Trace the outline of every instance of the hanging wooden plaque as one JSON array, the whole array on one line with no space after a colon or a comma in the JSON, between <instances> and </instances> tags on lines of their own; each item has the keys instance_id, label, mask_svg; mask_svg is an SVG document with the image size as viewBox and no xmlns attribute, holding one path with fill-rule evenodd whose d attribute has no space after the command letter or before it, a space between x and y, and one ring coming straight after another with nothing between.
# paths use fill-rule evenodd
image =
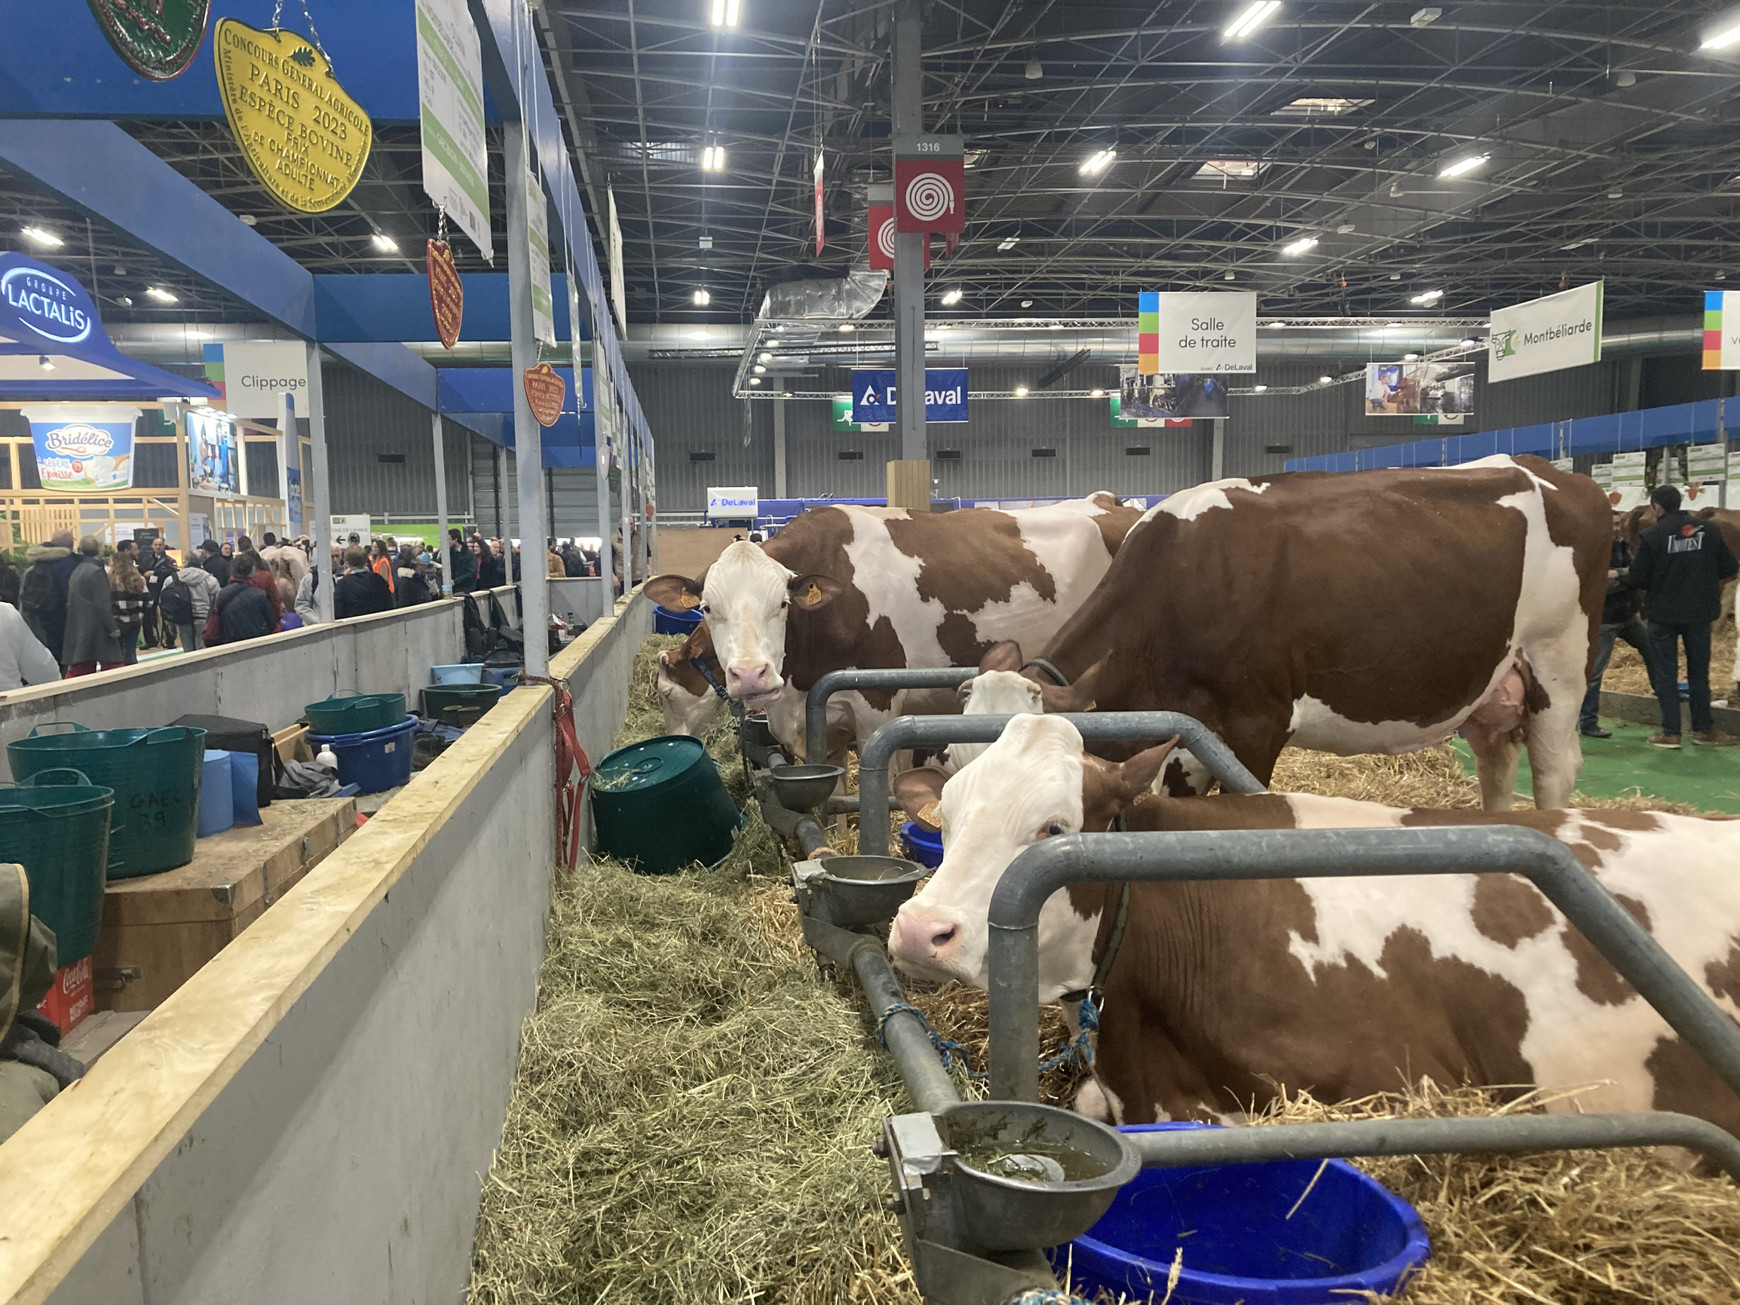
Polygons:
<instances>
[{"instance_id":1,"label":"hanging wooden plaque","mask_svg":"<svg viewBox=\"0 0 1740 1305\"><path fill-rule=\"evenodd\" d=\"M453 350L459 338L463 314L463 285L457 272L449 242L431 239L427 241L426 260L432 314L438 337L445 348Z\"/></svg>"},{"instance_id":2,"label":"hanging wooden plaque","mask_svg":"<svg viewBox=\"0 0 1740 1305\"><path fill-rule=\"evenodd\" d=\"M560 416L566 396L566 385L561 376L546 362L525 370L523 374L523 383L528 403L535 418L543 428L553 426Z\"/></svg>"},{"instance_id":3,"label":"hanging wooden plaque","mask_svg":"<svg viewBox=\"0 0 1740 1305\"><path fill-rule=\"evenodd\" d=\"M128 65L149 79L160 81L176 78L192 62L202 42L209 13L210 0L89 0L89 6L111 45Z\"/></svg>"},{"instance_id":4,"label":"hanging wooden plaque","mask_svg":"<svg viewBox=\"0 0 1740 1305\"><path fill-rule=\"evenodd\" d=\"M229 124L250 167L272 196L290 210L309 213L325 212L341 202L358 183L372 144L372 125L368 116L338 83L325 56L299 34L285 30L261 31L226 17L215 24L214 45L217 79Z\"/></svg>"}]
</instances>

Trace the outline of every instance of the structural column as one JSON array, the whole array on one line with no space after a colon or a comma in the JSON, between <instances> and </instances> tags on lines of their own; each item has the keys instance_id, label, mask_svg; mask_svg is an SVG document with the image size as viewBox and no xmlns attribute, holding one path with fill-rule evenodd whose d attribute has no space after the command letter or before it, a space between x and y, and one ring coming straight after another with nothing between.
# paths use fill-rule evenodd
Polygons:
<instances>
[{"instance_id":1,"label":"structural column","mask_svg":"<svg viewBox=\"0 0 1740 1305\"><path fill-rule=\"evenodd\" d=\"M331 512L325 424L321 353L317 345L311 342L306 345L306 366L308 381L308 411L312 491L314 520L311 535L314 542L314 565L320 569L322 578L315 590L316 607L321 623L334 620L333 593L337 578L331 563Z\"/></svg>"},{"instance_id":2,"label":"structural column","mask_svg":"<svg viewBox=\"0 0 1740 1305\"><path fill-rule=\"evenodd\" d=\"M783 379L775 379L773 387L776 393L773 409L774 492L774 498L787 498L787 438Z\"/></svg>"},{"instance_id":3,"label":"structural column","mask_svg":"<svg viewBox=\"0 0 1740 1305\"><path fill-rule=\"evenodd\" d=\"M435 465L436 501L438 537L435 552L439 565L441 592L450 593L452 585L452 570L447 532L449 528L447 482L445 465L443 419L438 411L431 414L433 453Z\"/></svg>"},{"instance_id":4,"label":"structural column","mask_svg":"<svg viewBox=\"0 0 1740 1305\"><path fill-rule=\"evenodd\" d=\"M924 284L924 255L928 234L895 234L894 298L897 401L896 414L903 466L888 468L889 505L929 511L930 495L925 399ZM897 143L915 138L923 132L922 16L920 0L896 0L892 68L893 140ZM922 480L923 496L916 496L916 487Z\"/></svg>"},{"instance_id":5,"label":"structural column","mask_svg":"<svg viewBox=\"0 0 1740 1305\"><path fill-rule=\"evenodd\" d=\"M608 361L597 341L596 331L592 351L594 386L595 491L597 531L600 538L599 567L605 590L604 609L607 614L612 610L611 580L614 564L611 536L611 503L608 480L610 435L614 416L614 384ZM578 297L570 277L570 314L577 310Z\"/></svg>"},{"instance_id":6,"label":"structural column","mask_svg":"<svg viewBox=\"0 0 1740 1305\"><path fill-rule=\"evenodd\" d=\"M622 537L623 581L625 596L633 587L637 551L634 540L631 483L635 463L633 433L629 430L626 415L616 404L613 394L613 407L615 411L615 425L621 436L618 443L620 464L620 528Z\"/></svg>"},{"instance_id":7,"label":"structural column","mask_svg":"<svg viewBox=\"0 0 1740 1305\"><path fill-rule=\"evenodd\" d=\"M543 676L548 673L548 553L542 482L541 428L532 413L520 377L537 363L537 346L534 334L530 276L529 205L547 203L541 189L531 192L525 138L519 126L510 123L503 133L508 205L509 285L514 407L517 519L522 542L520 599L526 675ZM511 581L511 557L507 569Z\"/></svg>"}]
</instances>

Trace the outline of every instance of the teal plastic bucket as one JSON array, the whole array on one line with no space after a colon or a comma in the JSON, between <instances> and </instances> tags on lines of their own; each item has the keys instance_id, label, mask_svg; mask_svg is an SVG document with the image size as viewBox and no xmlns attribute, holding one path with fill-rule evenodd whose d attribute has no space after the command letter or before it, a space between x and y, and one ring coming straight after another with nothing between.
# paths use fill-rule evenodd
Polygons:
<instances>
[{"instance_id":1,"label":"teal plastic bucket","mask_svg":"<svg viewBox=\"0 0 1740 1305\"><path fill-rule=\"evenodd\" d=\"M593 818L600 850L646 874L672 873L690 864L714 865L729 853L743 818L723 786L717 768L698 739L687 736L659 736L609 753L597 766L591 784Z\"/></svg>"},{"instance_id":2,"label":"teal plastic bucket","mask_svg":"<svg viewBox=\"0 0 1740 1305\"><path fill-rule=\"evenodd\" d=\"M206 730L180 726L140 729L90 730L80 725L56 723L37 727L28 737L8 743L8 758L13 776L20 781L47 770L70 768L82 772L94 786L113 789L114 804L110 814L108 878L125 878L172 869L193 860Z\"/></svg>"},{"instance_id":3,"label":"teal plastic bucket","mask_svg":"<svg viewBox=\"0 0 1740 1305\"><path fill-rule=\"evenodd\" d=\"M57 964L64 967L93 953L100 929L108 859L110 814L115 799L111 789L94 785L77 769L47 769L18 784L0 784L0 859L23 864L30 887L30 911L56 933Z\"/></svg>"},{"instance_id":4,"label":"teal plastic bucket","mask_svg":"<svg viewBox=\"0 0 1740 1305\"><path fill-rule=\"evenodd\" d=\"M323 735L343 735L369 732L390 727L404 720L406 715L404 695L395 693L370 694L340 693L323 701L305 705L305 716L311 733Z\"/></svg>"}]
</instances>

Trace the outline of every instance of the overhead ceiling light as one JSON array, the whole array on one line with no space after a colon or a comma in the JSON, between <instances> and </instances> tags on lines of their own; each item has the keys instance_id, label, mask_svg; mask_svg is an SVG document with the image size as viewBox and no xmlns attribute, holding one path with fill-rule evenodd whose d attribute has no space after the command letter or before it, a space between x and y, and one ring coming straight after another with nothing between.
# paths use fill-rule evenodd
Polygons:
<instances>
[{"instance_id":1,"label":"overhead ceiling light","mask_svg":"<svg viewBox=\"0 0 1740 1305\"><path fill-rule=\"evenodd\" d=\"M739 25L740 18L741 0L711 0L711 24L715 27L735 27Z\"/></svg>"},{"instance_id":2,"label":"overhead ceiling light","mask_svg":"<svg viewBox=\"0 0 1740 1305\"><path fill-rule=\"evenodd\" d=\"M1024 76L1026 80L1041 80L1044 74L1043 67L1039 59L1035 56L1030 58L1026 63L1024 69Z\"/></svg>"},{"instance_id":3,"label":"overhead ceiling light","mask_svg":"<svg viewBox=\"0 0 1740 1305\"><path fill-rule=\"evenodd\" d=\"M1594 237L1581 239L1562 246L1561 250L1567 252L1579 249L1595 243Z\"/></svg>"},{"instance_id":4,"label":"overhead ceiling light","mask_svg":"<svg viewBox=\"0 0 1740 1305\"><path fill-rule=\"evenodd\" d=\"M1615 189L1608 192L1606 197L1610 200L1619 200L1624 197L1624 193L1622 189Z\"/></svg>"},{"instance_id":5,"label":"overhead ceiling light","mask_svg":"<svg viewBox=\"0 0 1740 1305\"><path fill-rule=\"evenodd\" d=\"M1063 329L1062 324L1058 322L1052 322L1048 324L1047 330L1059 330Z\"/></svg>"},{"instance_id":6,"label":"overhead ceiling light","mask_svg":"<svg viewBox=\"0 0 1740 1305\"><path fill-rule=\"evenodd\" d=\"M1442 299L1444 292L1439 289L1433 289L1411 297L1409 302L1417 306L1432 306Z\"/></svg>"},{"instance_id":7,"label":"overhead ceiling light","mask_svg":"<svg viewBox=\"0 0 1740 1305\"><path fill-rule=\"evenodd\" d=\"M1006 252L1012 249L1021 240L1019 235L1004 238L998 245L996 249L1000 252Z\"/></svg>"},{"instance_id":8,"label":"overhead ceiling light","mask_svg":"<svg viewBox=\"0 0 1740 1305\"><path fill-rule=\"evenodd\" d=\"M1478 341L1473 338L1464 338L1459 341L1459 346L1463 348L1472 348L1477 346Z\"/></svg>"},{"instance_id":9,"label":"overhead ceiling light","mask_svg":"<svg viewBox=\"0 0 1740 1305\"><path fill-rule=\"evenodd\" d=\"M1485 165L1490 159L1489 155L1482 154L1463 157L1443 166L1438 173L1439 179L1449 179L1458 178L1469 174Z\"/></svg>"},{"instance_id":10,"label":"overhead ceiling light","mask_svg":"<svg viewBox=\"0 0 1740 1305\"><path fill-rule=\"evenodd\" d=\"M1269 387L1267 384L1256 384L1253 388L1256 393L1261 393L1266 392Z\"/></svg>"},{"instance_id":11,"label":"overhead ceiling light","mask_svg":"<svg viewBox=\"0 0 1740 1305\"><path fill-rule=\"evenodd\" d=\"M1356 229L1356 225L1351 222L1338 224L1336 230L1338 234L1352 234Z\"/></svg>"},{"instance_id":12,"label":"overhead ceiling light","mask_svg":"<svg viewBox=\"0 0 1740 1305\"><path fill-rule=\"evenodd\" d=\"M1398 321L1389 321L1385 323L1385 329L1399 329L1404 327L1405 323Z\"/></svg>"},{"instance_id":13,"label":"overhead ceiling light","mask_svg":"<svg viewBox=\"0 0 1740 1305\"><path fill-rule=\"evenodd\" d=\"M1115 158L1117 151L1113 148L1107 147L1100 150L1090 156L1079 165L1079 172L1083 175L1097 175L1103 172Z\"/></svg>"},{"instance_id":14,"label":"overhead ceiling light","mask_svg":"<svg viewBox=\"0 0 1740 1305\"><path fill-rule=\"evenodd\" d=\"M694 290L692 298L694 305L698 306L705 307L710 305L710 292L705 288Z\"/></svg>"},{"instance_id":15,"label":"overhead ceiling light","mask_svg":"<svg viewBox=\"0 0 1740 1305\"><path fill-rule=\"evenodd\" d=\"M749 380L749 384L753 386L759 386L762 382L760 378L753 375Z\"/></svg>"},{"instance_id":16,"label":"overhead ceiling light","mask_svg":"<svg viewBox=\"0 0 1740 1305\"><path fill-rule=\"evenodd\" d=\"M177 296L166 289L156 286L151 286L146 289L147 296L161 303L172 304L179 302Z\"/></svg>"},{"instance_id":17,"label":"overhead ceiling light","mask_svg":"<svg viewBox=\"0 0 1740 1305\"><path fill-rule=\"evenodd\" d=\"M1287 322L1283 320L1274 320L1267 324L1272 329L1281 329L1287 327Z\"/></svg>"},{"instance_id":18,"label":"overhead ceiling light","mask_svg":"<svg viewBox=\"0 0 1740 1305\"><path fill-rule=\"evenodd\" d=\"M34 243L45 248L60 248L64 243L63 239L47 229L32 225L27 225L21 229L21 234Z\"/></svg>"},{"instance_id":19,"label":"overhead ceiling light","mask_svg":"<svg viewBox=\"0 0 1740 1305\"><path fill-rule=\"evenodd\" d=\"M55 369L55 365L48 355L44 354L39 356L39 367L45 371L51 372Z\"/></svg>"},{"instance_id":20,"label":"overhead ceiling light","mask_svg":"<svg viewBox=\"0 0 1740 1305\"><path fill-rule=\"evenodd\" d=\"M764 351L758 355L758 361L765 363L772 361L773 356L770 352Z\"/></svg>"},{"instance_id":21,"label":"overhead ceiling light","mask_svg":"<svg viewBox=\"0 0 1740 1305\"><path fill-rule=\"evenodd\" d=\"M1702 39L1699 49L1705 51L1717 51L1729 49L1740 43L1740 17L1730 16L1727 20L1715 28Z\"/></svg>"},{"instance_id":22,"label":"overhead ceiling light","mask_svg":"<svg viewBox=\"0 0 1740 1305\"><path fill-rule=\"evenodd\" d=\"M1308 252L1317 246L1319 242L1315 236L1303 236L1283 246L1283 253L1290 256L1297 256Z\"/></svg>"},{"instance_id":23,"label":"overhead ceiling light","mask_svg":"<svg viewBox=\"0 0 1740 1305\"><path fill-rule=\"evenodd\" d=\"M1198 180L1249 180L1258 176L1268 166L1261 161L1233 159L1210 159L1201 164L1194 175Z\"/></svg>"},{"instance_id":24,"label":"overhead ceiling light","mask_svg":"<svg viewBox=\"0 0 1740 1305\"><path fill-rule=\"evenodd\" d=\"M1417 361L1420 356L1417 352L1408 352L1403 355L1403 360L1407 362Z\"/></svg>"},{"instance_id":25,"label":"overhead ceiling light","mask_svg":"<svg viewBox=\"0 0 1740 1305\"><path fill-rule=\"evenodd\" d=\"M1333 378L1328 375L1321 375L1318 382L1322 385L1328 385L1332 383Z\"/></svg>"},{"instance_id":26,"label":"overhead ceiling light","mask_svg":"<svg viewBox=\"0 0 1740 1305\"><path fill-rule=\"evenodd\" d=\"M1236 281L1236 272L1230 269L1224 272L1223 277L1224 281Z\"/></svg>"},{"instance_id":27,"label":"overhead ceiling light","mask_svg":"<svg viewBox=\"0 0 1740 1305\"><path fill-rule=\"evenodd\" d=\"M752 369L755 375L762 375L766 374L767 368L760 364L756 364Z\"/></svg>"},{"instance_id":28,"label":"overhead ceiling light","mask_svg":"<svg viewBox=\"0 0 1740 1305\"><path fill-rule=\"evenodd\" d=\"M1299 97L1271 111L1271 116L1341 116L1371 106L1375 100L1341 97Z\"/></svg>"},{"instance_id":29,"label":"overhead ceiling light","mask_svg":"<svg viewBox=\"0 0 1740 1305\"><path fill-rule=\"evenodd\" d=\"M396 253L400 249L397 242L393 237L378 231L372 234L372 241L376 249L388 253Z\"/></svg>"},{"instance_id":30,"label":"overhead ceiling light","mask_svg":"<svg viewBox=\"0 0 1740 1305\"><path fill-rule=\"evenodd\" d=\"M850 333L856 330L854 323L842 323L837 330L842 333Z\"/></svg>"},{"instance_id":31,"label":"overhead ceiling light","mask_svg":"<svg viewBox=\"0 0 1740 1305\"><path fill-rule=\"evenodd\" d=\"M722 145L712 144L704 147L701 159L701 166L703 171L722 172L726 166L726 151Z\"/></svg>"},{"instance_id":32,"label":"overhead ceiling light","mask_svg":"<svg viewBox=\"0 0 1740 1305\"><path fill-rule=\"evenodd\" d=\"M1097 398L1105 396L1106 391L1101 388L1096 388L1090 391L1090 397Z\"/></svg>"},{"instance_id":33,"label":"overhead ceiling light","mask_svg":"<svg viewBox=\"0 0 1740 1305\"><path fill-rule=\"evenodd\" d=\"M1026 385L1021 385L1016 387L1014 392L1017 397L1026 397L1029 393L1029 389Z\"/></svg>"},{"instance_id":34,"label":"overhead ceiling light","mask_svg":"<svg viewBox=\"0 0 1740 1305\"><path fill-rule=\"evenodd\" d=\"M133 306L133 297L124 295L117 298L115 302L124 307L129 307Z\"/></svg>"},{"instance_id":35,"label":"overhead ceiling light","mask_svg":"<svg viewBox=\"0 0 1740 1305\"><path fill-rule=\"evenodd\" d=\"M1428 6L1418 10L1410 17L1410 26L1417 28L1422 28L1430 25L1438 20L1442 15L1442 7Z\"/></svg>"},{"instance_id":36,"label":"overhead ceiling light","mask_svg":"<svg viewBox=\"0 0 1740 1305\"><path fill-rule=\"evenodd\" d=\"M1024 299L1020 302L1020 306L1025 309L1033 307L1034 301L1031 299Z\"/></svg>"},{"instance_id":37,"label":"overhead ceiling light","mask_svg":"<svg viewBox=\"0 0 1740 1305\"><path fill-rule=\"evenodd\" d=\"M941 297L940 301L943 306L952 306L958 304L963 296L963 291L958 287L954 287L945 292Z\"/></svg>"},{"instance_id":38,"label":"overhead ceiling light","mask_svg":"<svg viewBox=\"0 0 1740 1305\"><path fill-rule=\"evenodd\" d=\"M252 227L256 225L258 220L256 215L245 213L239 215L239 220L245 225Z\"/></svg>"},{"instance_id":39,"label":"overhead ceiling light","mask_svg":"<svg viewBox=\"0 0 1740 1305\"><path fill-rule=\"evenodd\" d=\"M1230 40L1241 39L1249 35L1272 18L1281 7L1280 0L1255 0L1236 17L1223 31L1223 39Z\"/></svg>"}]
</instances>

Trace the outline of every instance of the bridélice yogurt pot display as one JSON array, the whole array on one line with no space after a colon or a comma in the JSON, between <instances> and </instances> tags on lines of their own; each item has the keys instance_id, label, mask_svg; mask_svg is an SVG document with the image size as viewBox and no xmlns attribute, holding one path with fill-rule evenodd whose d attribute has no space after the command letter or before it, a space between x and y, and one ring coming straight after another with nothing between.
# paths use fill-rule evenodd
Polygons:
<instances>
[{"instance_id":1,"label":"brid\u00e9lice yogurt pot display","mask_svg":"<svg viewBox=\"0 0 1740 1305\"><path fill-rule=\"evenodd\" d=\"M39 479L44 490L93 491L129 489L132 483L133 433L140 409L128 405L93 403L79 404L28 405L21 410L31 427Z\"/></svg>"}]
</instances>

